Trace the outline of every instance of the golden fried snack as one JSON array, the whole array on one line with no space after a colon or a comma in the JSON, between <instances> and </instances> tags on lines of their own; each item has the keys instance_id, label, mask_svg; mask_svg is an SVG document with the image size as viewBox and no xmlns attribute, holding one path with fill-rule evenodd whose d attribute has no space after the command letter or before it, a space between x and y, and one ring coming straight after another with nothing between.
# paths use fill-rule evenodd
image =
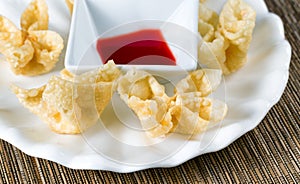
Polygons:
<instances>
[{"instance_id":1,"label":"golden fried snack","mask_svg":"<svg viewBox=\"0 0 300 184\"><path fill-rule=\"evenodd\" d=\"M226 58L225 65L230 72L234 72L240 68L246 63L247 59L247 54L252 38L252 34L255 26L256 14L254 10L247 4L241 0L228 0L223 9L220 15L219 26L220 24L220 31L223 36L229 41L229 45L226 51Z\"/></svg>"},{"instance_id":2,"label":"golden fried snack","mask_svg":"<svg viewBox=\"0 0 300 184\"><path fill-rule=\"evenodd\" d=\"M60 73L61 77L65 80L67 80L80 83L86 83L105 82L112 82L118 78L121 74L121 71L118 69L113 61L114 60L110 60L104 65L103 65L96 70L95 70L78 75L76 75L72 73L66 69L63 69Z\"/></svg>"},{"instance_id":3,"label":"golden fried snack","mask_svg":"<svg viewBox=\"0 0 300 184\"><path fill-rule=\"evenodd\" d=\"M19 47L11 48L9 51L10 54L6 55L7 61L10 62L12 71L17 74L32 76L41 74L49 72L50 70L54 68L57 61L63 48L63 41L61 37L56 33L52 31L31 31L28 36L23 45Z\"/></svg>"},{"instance_id":4,"label":"golden fried snack","mask_svg":"<svg viewBox=\"0 0 300 184\"><path fill-rule=\"evenodd\" d=\"M21 26L23 30L31 31L38 30L47 30L48 28L49 17L48 16L48 8L45 0L33 0L28 6L22 14L21 19Z\"/></svg>"},{"instance_id":5,"label":"golden fried snack","mask_svg":"<svg viewBox=\"0 0 300 184\"><path fill-rule=\"evenodd\" d=\"M0 16L0 53L4 54L2 55L6 55L6 54L10 48L22 45L23 43L22 36L23 38L22 32L18 30L18 28L9 20L2 16Z\"/></svg>"},{"instance_id":6,"label":"golden fried snack","mask_svg":"<svg viewBox=\"0 0 300 184\"><path fill-rule=\"evenodd\" d=\"M208 42L213 40L214 38L214 33L217 29L218 25L219 17L216 12L213 11L205 7L204 5L200 4L199 7L198 30L203 39L203 40Z\"/></svg>"},{"instance_id":7,"label":"golden fried snack","mask_svg":"<svg viewBox=\"0 0 300 184\"><path fill-rule=\"evenodd\" d=\"M66 3L68 7L71 14L72 14L73 10L74 1L72 0L65 0Z\"/></svg>"},{"instance_id":8,"label":"golden fried snack","mask_svg":"<svg viewBox=\"0 0 300 184\"><path fill-rule=\"evenodd\" d=\"M250 43L252 39L252 34L254 29L255 23L255 11L247 4L241 0L229 0L224 6L221 12L220 17L217 17L216 13L202 5L200 5L201 12L200 13L198 26L200 35L203 37L203 44L199 48L199 61L204 64L210 68L218 69L222 69L224 74L229 74L236 71L240 68L246 63L247 59L247 54ZM218 24L215 23L218 18Z\"/></svg>"},{"instance_id":9,"label":"golden fried snack","mask_svg":"<svg viewBox=\"0 0 300 184\"><path fill-rule=\"evenodd\" d=\"M135 113L141 122L143 128L150 137L156 137L163 136L169 132L173 126L171 119L171 115L168 111L169 107L170 99L165 93L164 86L160 85L153 76L148 73L143 71L131 70L125 75L120 78L118 84L118 92L121 98Z\"/></svg>"},{"instance_id":10,"label":"golden fried snack","mask_svg":"<svg viewBox=\"0 0 300 184\"><path fill-rule=\"evenodd\" d=\"M184 79L179 82L176 86L176 95L170 98L166 95L164 87L157 82L154 77L146 72L133 70L130 71L119 79L118 90L121 98L135 113L139 119L145 132L152 137L158 137L166 135L167 133L174 132L185 134L197 134L203 132L207 127L211 123L219 122L224 119L227 111L227 107L225 103L216 100L205 98L220 84L222 72L219 70L213 70L205 69L192 72Z\"/></svg>"},{"instance_id":11,"label":"golden fried snack","mask_svg":"<svg viewBox=\"0 0 300 184\"><path fill-rule=\"evenodd\" d=\"M206 130L209 124L219 122L224 119L224 118L227 113L227 108L226 104L220 101L208 98L206 97L210 94L220 85L222 77L222 70L206 69L201 69L192 72L185 78L180 81L175 87L175 100L173 100L170 106L170 112L172 117L173 127L171 132L175 132L185 134L198 134Z\"/></svg>"},{"instance_id":12,"label":"golden fried snack","mask_svg":"<svg viewBox=\"0 0 300 184\"><path fill-rule=\"evenodd\" d=\"M33 0L22 14L21 19L21 26L22 30L19 30L11 21L0 15L0 51L6 58L10 65L13 72L18 75L23 75L32 76L46 73L53 69L59 58L61 52L64 46L63 44L63 40L60 35L52 31L48 31L48 9L45 0Z\"/></svg>"},{"instance_id":13,"label":"golden fried snack","mask_svg":"<svg viewBox=\"0 0 300 184\"><path fill-rule=\"evenodd\" d=\"M229 42L217 31L216 31L214 36L215 36L213 40L209 42L203 42L198 51L199 60L201 64L205 64L208 68L215 69L221 69L224 75L225 74L229 74L230 72L225 65L226 57L226 49L228 48Z\"/></svg>"},{"instance_id":14,"label":"golden fried snack","mask_svg":"<svg viewBox=\"0 0 300 184\"><path fill-rule=\"evenodd\" d=\"M179 94L186 93L195 92L199 92L199 94L203 97L207 96L218 87L221 82L222 76L222 72L221 70L211 69L200 69L190 73L187 77L178 82L175 88L175 92Z\"/></svg>"},{"instance_id":15,"label":"golden fried snack","mask_svg":"<svg viewBox=\"0 0 300 184\"><path fill-rule=\"evenodd\" d=\"M91 77L85 78L72 75L73 78L78 78L78 81L66 80L60 77L52 76L48 83L42 87L35 89L23 89L16 86L12 86L12 90L17 96L20 102L33 113L40 117L43 121L47 123L50 128L55 132L63 134L77 134L82 132L96 123L100 115L111 99L113 91L113 83L119 76L110 77L110 81L102 81L101 77L97 77L97 75L101 76L105 75L101 68L97 73L93 71L82 75ZM116 66L110 63L110 67L115 67ZM97 78L100 80L93 81Z\"/></svg>"},{"instance_id":16,"label":"golden fried snack","mask_svg":"<svg viewBox=\"0 0 300 184\"><path fill-rule=\"evenodd\" d=\"M222 121L227 113L227 105L220 101L204 97L202 95L200 92L193 92L191 93L187 93L181 94L176 96L176 101L172 105L170 109L174 126L171 131L184 134L197 134L201 133L207 129L208 125L212 123L216 123Z\"/></svg>"}]
</instances>

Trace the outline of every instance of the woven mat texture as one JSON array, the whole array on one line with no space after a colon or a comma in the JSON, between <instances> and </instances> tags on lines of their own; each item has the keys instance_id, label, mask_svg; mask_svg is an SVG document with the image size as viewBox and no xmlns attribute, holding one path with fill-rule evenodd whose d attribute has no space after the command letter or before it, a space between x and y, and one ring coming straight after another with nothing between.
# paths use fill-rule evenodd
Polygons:
<instances>
[{"instance_id":1,"label":"woven mat texture","mask_svg":"<svg viewBox=\"0 0 300 184\"><path fill-rule=\"evenodd\" d=\"M226 148L218 152L199 156L177 167L152 169L126 174L121 174L104 171L91 171L73 170L52 162L46 160L28 156L10 144L4 141L0 140L0 183L300 183L300 103L299 99L300 83L300 48L300 0L266 0L269 10L279 15L282 19L284 23L287 38L292 46L293 52L290 68L290 78L286 89L280 101L270 111L258 127L243 136Z\"/></svg>"}]
</instances>

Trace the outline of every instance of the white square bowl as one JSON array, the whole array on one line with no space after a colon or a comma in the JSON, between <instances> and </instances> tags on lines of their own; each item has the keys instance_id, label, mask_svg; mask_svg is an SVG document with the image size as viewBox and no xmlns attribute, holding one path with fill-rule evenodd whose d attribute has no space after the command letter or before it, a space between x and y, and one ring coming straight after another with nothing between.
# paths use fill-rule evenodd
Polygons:
<instances>
[{"instance_id":1,"label":"white square bowl","mask_svg":"<svg viewBox=\"0 0 300 184\"><path fill-rule=\"evenodd\" d=\"M134 67L138 69L142 69L163 77L175 76L197 68L197 47L201 40L198 31L198 10L199 0L75 0L68 44L65 61L65 67L72 72L84 72L98 67L103 64L99 55L96 49L96 44L98 39L116 36L144 29L159 29L162 33L166 41L176 60L176 66L168 65L119 65L122 69L127 70Z\"/></svg>"}]
</instances>

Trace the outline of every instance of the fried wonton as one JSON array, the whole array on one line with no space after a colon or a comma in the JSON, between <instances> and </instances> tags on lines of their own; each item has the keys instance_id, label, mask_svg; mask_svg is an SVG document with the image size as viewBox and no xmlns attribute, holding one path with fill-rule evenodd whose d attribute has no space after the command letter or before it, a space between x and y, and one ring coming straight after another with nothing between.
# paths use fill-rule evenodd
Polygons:
<instances>
[{"instance_id":1,"label":"fried wonton","mask_svg":"<svg viewBox=\"0 0 300 184\"><path fill-rule=\"evenodd\" d=\"M199 70L191 72L189 76L179 82L176 86L175 96L169 98L165 93L164 86L160 85L153 76L146 72L142 71L132 70L120 78L118 84L118 91L122 99L135 113L139 119L145 132L152 137L158 137L166 135L167 133L174 132L185 134L197 134L202 132L205 130L209 123L221 121L225 116L227 110L226 104L212 99L206 98L220 83L222 74L220 70L210 70ZM223 109L223 111L219 110L216 109Z\"/></svg>"},{"instance_id":2,"label":"fried wonton","mask_svg":"<svg viewBox=\"0 0 300 184\"><path fill-rule=\"evenodd\" d=\"M204 41L208 41L206 42L212 41L213 38L214 40L214 33L217 29L219 18L218 14L215 12L207 8L202 4L200 4L199 7L198 26L198 30Z\"/></svg>"},{"instance_id":3,"label":"fried wonton","mask_svg":"<svg viewBox=\"0 0 300 184\"><path fill-rule=\"evenodd\" d=\"M247 4L241 0L229 0L224 6L218 18L218 22L216 25L216 13L202 5L200 5L203 16L199 16L199 32L203 38L203 43L199 49L199 61L204 64L210 68L218 69L222 69L224 74L229 74L236 71L240 68L246 63L247 59L247 54L252 37L253 30L254 30L256 15L255 11ZM207 14L207 16L203 15Z\"/></svg>"},{"instance_id":4,"label":"fried wonton","mask_svg":"<svg viewBox=\"0 0 300 184\"><path fill-rule=\"evenodd\" d=\"M200 69L190 73L187 77L178 82L175 88L175 95L172 102L170 106L170 111L172 118L173 127L171 131L184 134L198 134L206 130L209 124L219 122L223 120L227 112L227 108L226 104L220 101L206 97L209 95L220 85L222 77L222 71L214 69Z\"/></svg>"},{"instance_id":5,"label":"fried wonton","mask_svg":"<svg viewBox=\"0 0 300 184\"><path fill-rule=\"evenodd\" d=\"M247 54L252 38L252 34L255 26L256 14L254 10L247 4L241 0L228 0L223 9L220 15L219 26L220 31L223 36L229 41L229 45L226 51L226 58L225 65L230 72L234 72L240 68L246 63L247 59Z\"/></svg>"},{"instance_id":6,"label":"fried wonton","mask_svg":"<svg viewBox=\"0 0 300 184\"><path fill-rule=\"evenodd\" d=\"M157 137L162 136L168 133L171 129L173 127L170 114L168 113L168 109L170 101L170 98L165 94L165 90L164 86L160 85L154 77L145 71L131 70L120 78L118 84L118 92L121 98L135 113L141 122L143 129L152 137Z\"/></svg>"},{"instance_id":7,"label":"fried wonton","mask_svg":"<svg viewBox=\"0 0 300 184\"><path fill-rule=\"evenodd\" d=\"M21 26L23 30L31 31L40 30L47 30L48 28L49 17L48 14L48 8L46 3L45 0L33 0L28 6L22 14L21 19Z\"/></svg>"},{"instance_id":8,"label":"fried wonton","mask_svg":"<svg viewBox=\"0 0 300 184\"><path fill-rule=\"evenodd\" d=\"M64 73L68 73L69 77L67 80L57 76L52 76L47 84L39 88L33 89L23 89L16 86L12 86L12 90L17 96L20 102L33 113L40 117L43 121L47 123L51 129L55 132L63 134L77 134L82 132L97 122L100 115L111 99L113 91L114 81L118 78L120 73L117 75L106 74L111 76L109 80L99 76L105 76L105 65L96 72L94 71L85 73L80 76L76 76L65 70ZM109 66L112 70L117 71L116 67L113 63L109 63ZM77 80L72 80L76 78Z\"/></svg>"},{"instance_id":9,"label":"fried wonton","mask_svg":"<svg viewBox=\"0 0 300 184\"><path fill-rule=\"evenodd\" d=\"M198 92L204 97L209 95L212 92L220 85L222 77L222 72L221 70L213 69L200 69L190 73L187 77L178 82L175 88L175 92L181 94L183 93Z\"/></svg>"},{"instance_id":10,"label":"fried wonton","mask_svg":"<svg viewBox=\"0 0 300 184\"><path fill-rule=\"evenodd\" d=\"M76 75L72 73L66 69L64 69L60 72L61 76L63 79L75 82L82 83L87 83L106 82L111 82L115 80L121 75L121 71L118 69L112 59L105 64L100 67L96 70L95 70L78 75Z\"/></svg>"},{"instance_id":11,"label":"fried wonton","mask_svg":"<svg viewBox=\"0 0 300 184\"><path fill-rule=\"evenodd\" d=\"M19 30L11 21L0 15L0 51L6 58L10 65L13 72L18 75L23 75L32 76L46 73L53 69L59 58L61 52L64 46L63 44L63 40L60 35L52 31L48 31L48 9L45 0L33 0L24 11L21 17L21 26L22 30Z\"/></svg>"},{"instance_id":12,"label":"fried wonton","mask_svg":"<svg viewBox=\"0 0 300 184\"><path fill-rule=\"evenodd\" d=\"M219 122L223 120L227 112L227 105L223 102L205 97L204 98L200 92L192 92L190 93L178 94L175 101L170 109L172 117L172 121L174 125L171 131L183 134L197 134L201 133L206 130L209 124Z\"/></svg>"}]
</instances>

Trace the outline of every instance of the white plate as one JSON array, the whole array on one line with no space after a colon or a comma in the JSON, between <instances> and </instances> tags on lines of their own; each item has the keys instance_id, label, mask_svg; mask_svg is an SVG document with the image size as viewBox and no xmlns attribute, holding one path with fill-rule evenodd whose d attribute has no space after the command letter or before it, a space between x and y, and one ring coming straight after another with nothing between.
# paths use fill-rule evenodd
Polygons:
<instances>
[{"instance_id":1,"label":"white plate","mask_svg":"<svg viewBox=\"0 0 300 184\"><path fill-rule=\"evenodd\" d=\"M291 48L284 36L283 24L278 16L268 12L265 3L261 0L246 0L257 10L257 21L252 44L249 53L249 60L245 67L236 73L225 78L225 85L220 89L226 89L226 101L229 107L229 113L225 120L218 126L211 128L205 133L187 140L183 135L172 135L164 139L149 139L144 134L127 130L125 126L118 121L113 113L111 104L102 115L103 124L99 124L81 136L59 135L51 132L48 127L26 109L22 107L14 95L9 89L9 83L13 82L23 86L30 87L37 86L45 83L51 75L56 74L62 67L63 57L54 72L43 76L33 78L13 76L6 62L0 62L0 138L9 142L29 155L50 160L74 169L97 169L121 172L130 172L147 168L176 166L196 156L206 153L217 151L224 148L238 138L258 125L270 109L280 99L288 79L288 72L291 55ZM50 29L57 31L65 38L67 38L70 20L69 14L62 0L48 0L50 19ZM7 0L0 2L0 12L18 25L20 15L30 0ZM208 5L218 11L226 0L208 0ZM136 121L135 119L123 119L127 122ZM112 105L118 99L114 98ZM127 117L126 111L123 115ZM133 124L125 124L131 126Z\"/></svg>"}]
</instances>

